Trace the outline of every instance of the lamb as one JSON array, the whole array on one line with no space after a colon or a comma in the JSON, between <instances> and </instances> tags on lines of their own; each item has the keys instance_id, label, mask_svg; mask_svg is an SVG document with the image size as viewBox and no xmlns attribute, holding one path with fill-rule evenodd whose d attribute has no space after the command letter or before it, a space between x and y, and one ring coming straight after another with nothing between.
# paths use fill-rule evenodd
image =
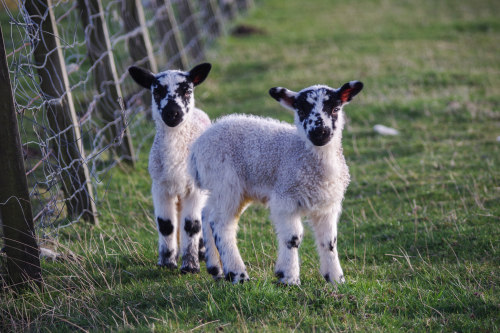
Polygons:
<instances>
[{"instance_id":1,"label":"lamb","mask_svg":"<svg viewBox=\"0 0 500 333\"><path fill-rule=\"evenodd\" d=\"M188 72L176 70L170 70L155 74L141 68L133 66L129 68L130 75L139 85L152 91L152 115L155 122L156 132L149 159L149 172L152 179L152 191L155 219L157 224L159 239L159 254L158 265L173 269L177 268L178 248L178 233L180 228L180 237L182 258L181 273L199 273L199 258L204 258L204 245L201 233L201 211L207 197L201 190L197 188L187 172L187 159L190 146L201 133L212 124L210 119L202 110L195 108L193 88L205 80L211 69L211 64L205 63L196 66Z\"/></svg>"},{"instance_id":2,"label":"lamb","mask_svg":"<svg viewBox=\"0 0 500 333\"><path fill-rule=\"evenodd\" d=\"M343 106L362 90L363 84L358 81L350 81L337 90L320 84L295 92L279 87L270 89L269 94L286 108L293 110L295 115L295 126L271 119L245 115L231 115L221 118L199 137L192 146L189 161L189 171L198 186L210 192L202 216L203 233L205 241L207 270L215 279L224 278L234 283L243 282L249 279L246 269L236 244L237 223L240 215L252 201L268 204L278 240L278 256L275 268L275 273L281 284L300 285L298 249L303 237L302 217L307 215L315 236L317 249L320 257L320 272L327 281L333 284L345 282L337 251L337 228L343 197L350 180L348 168L344 158L341 142L344 123Z\"/></svg>"}]
</instances>

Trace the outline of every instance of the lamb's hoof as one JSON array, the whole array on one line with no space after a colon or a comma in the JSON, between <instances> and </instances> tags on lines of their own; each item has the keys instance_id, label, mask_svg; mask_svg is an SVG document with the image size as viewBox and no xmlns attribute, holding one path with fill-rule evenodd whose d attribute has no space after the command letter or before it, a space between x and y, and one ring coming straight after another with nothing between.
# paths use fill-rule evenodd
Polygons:
<instances>
[{"instance_id":1,"label":"lamb's hoof","mask_svg":"<svg viewBox=\"0 0 500 333\"><path fill-rule=\"evenodd\" d=\"M342 274L336 278L335 279L331 279L329 275L330 274L325 274L324 277L326 281L331 283L336 286L336 285L340 285L345 283L346 281L343 274Z\"/></svg>"},{"instance_id":2,"label":"lamb's hoof","mask_svg":"<svg viewBox=\"0 0 500 333\"><path fill-rule=\"evenodd\" d=\"M232 282L233 284L242 283L249 281L249 277L247 273L247 272L236 273L234 272L229 272L225 274L225 280Z\"/></svg>"},{"instance_id":3,"label":"lamb's hoof","mask_svg":"<svg viewBox=\"0 0 500 333\"><path fill-rule=\"evenodd\" d=\"M198 258L194 255L189 254L191 253L187 253L183 255L182 259L181 272L182 274L189 273L199 273L200 269Z\"/></svg>"},{"instance_id":4,"label":"lamb's hoof","mask_svg":"<svg viewBox=\"0 0 500 333\"><path fill-rule=\"evenodd\" d=\"M275 274L278 279L277 284L280 285L294 285L299 286L301 283L300 279L297 275L297 277L288 277L281 271L279 271L275 273Z\"/></svg>"},{"instance_id":5,"label":"lamb's hoof","mask_svg":"<svg viewBox=\"0 0 500 333\"><path fill-rule=\"evenodd\" d=\"M200 268L195 266L191 266L187 265L189 266L182 266L180 270L181 274L183 274L190 273L195 274L200 272Z\"/></svg>"},{"instance_id":6,"label":"lamb's hoof","mask_svg":"<svg viewBox=\"0 0 500 333\"><path fill-rule=\"evenodd\" d=\"M166 268L172 270L177 269L178 266L176 262L158 262L158 267L162 268Z\"/></svg>"},{"instance_id":7,"label":"lamb's hoof","mask_svg":"<svg viewBox=\"0 0 500 333\"><path fill-rule=\"evenodd\" d=\"M217 281L223 278L222 272L219 268L215 266L210 266L212 267L207 267L207 272L213 277L215 281Z\"/></svg>"}]
</instances>

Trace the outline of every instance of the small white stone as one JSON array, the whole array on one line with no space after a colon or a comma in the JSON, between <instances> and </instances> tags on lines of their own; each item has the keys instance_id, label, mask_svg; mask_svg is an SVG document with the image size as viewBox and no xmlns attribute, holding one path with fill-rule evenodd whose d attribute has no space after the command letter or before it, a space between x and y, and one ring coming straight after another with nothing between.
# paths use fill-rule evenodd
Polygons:
<instances>
[{"instance_id":1,"label":"small white stone","mask_svg":"<svg viewBox=\"0 0 500 333\"><path fill-rule=\"evenodd\" d=\"M47 260L49 260L56 261L60 254L51 250L51 249L41 247L40 250L40 258L44 258Z\"/></svg>"},{"instance_id":2,"label":"small white stone","mask_svg":"<svg viewBox=\"0 0 500 333\"><path fill-rule=\"evenodd\" d=\"M378 124L373 127L373 128L376 133L383 135L393 135L391 136L399 135L399 131L393 128L389 127L379 124Z\"/></svg>"}]
</instances>

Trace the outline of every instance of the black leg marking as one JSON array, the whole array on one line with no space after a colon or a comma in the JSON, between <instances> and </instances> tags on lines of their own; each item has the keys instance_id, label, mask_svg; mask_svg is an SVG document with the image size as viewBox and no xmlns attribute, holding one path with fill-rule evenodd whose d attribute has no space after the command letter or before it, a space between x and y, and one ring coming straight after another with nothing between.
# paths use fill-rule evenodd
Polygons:
<instances>
[{"instance_id":1,"label":"black leg marking","mask_svg":"<svg viewBox=\"0 0 500 333\"><path fill-rule=\"evenodd\" d=\"M345 281L344 275L340 275L339 279L340 283L346 282Z\"/></svg>"},{"instance_id":2,"label":"black leg marking","mask_svg":"<svg viewBox=\"0 0 500 333\"><path fill-rule=\"evenodd\" d=\"M163 236L167 236L171 234L172 234L174 228L172 223L170 219L167 219L165 220L159 217L157 219L159 231Z\"/></svg>"},{"instance_id":3,"label":"black leg marking","mask_svg":"<svg viewBox=\"0 0 500 333\"><path fill-rule=\"evenodd\" d=\"M225 276L225 280L232 282L233 282L236 276L237 275L233 272L228 272Z\"/></svg>"},{"instance_id":4,"label":"black leg marking","mask_svg":"<svg viewBox=\"0 0 500 333\"><path fill-rule=\"evenodd\" d=\"M177 265L176 258L172 258L173 251L167 250L159 253L161 254L159 254L160 259L158 263L159 268L160 267L165 267L169 269L176 269Z\"/></svg>"},{"instance_id":5,"label":"black leg marking","mask_svg":"<svg viewBox=\"0 0 500 333\"><path fill-rule=\"evenodd\" d=\"M284 273L281 271L279 271L275 273L275 276L279 279L285 278L284 277Z\"/></svg>"},{"instance_id":6,"label":"black leg marking","mask_svg":"<svg viewBox=\"0 0 500 333\"><path fill-rule=\"evenodd\" d=\"M201 222L198 220L193 220L195 221L186 218L185 220L185 224L184 229L189 236L191 237L201 231Z\"/></svg>"},{"instance_id":7,"label":"black leg marking","mask_svg":"<svg viewBox=\"0 0 500 333\"><path fill-rule=\"evenodd\" d=\"M214 276L214 277L219 275L220 273L218 267L214 266L212 267L207 267L207 272L213 276Z\"/></svg>"},{"instance_id":8,"label":"black leg marking","mask_svg":"<svg viewBox=\"0 0 500 333\"><path fill-rule=\"evenodd\" d=\"M299 236L294 235L286 244L288 249L297 248L298 248L301 242L301 240Z\"/></svg>"},{"instance_id":9,"label":"black leg marking","mask_svg":"<svg viewBox=\"0 0 500 333\"><path fill-rule=\"evenodd\" d=\"M160 256L164 258L170 258L170 257L172 253L172 251L168 250L165 251L160 253Z\"/></svg>"},{"instance_id":10,"label":"black leg marking","mask_svg":"<svg viewBox=\"0 0 500 333\"><path fill-rule=\"evenodd\" d=\"M329 274L328 273L324 275L325 280L328 282L330 282Z\"/></svg>"},{"instance_id":11,"label":"black leg marking","mask_svg":"<svg viewBox=\"0 0 500 333\"><path fill-rule=\"evenodd\" d=\"M201 261L205 259L205 248L204 241L202 237L200 237L199 240L199 244L198 253L199 261Z\"/></svg>"},{"instance_id":12,"label":"black leg marking","mask_svg":"<svg viewBox=\"0 0 500 333\"><path fill-rule=\"evenodd\" d=\"M335 246L337 242L337 236L336 238L335 236L333 241L329 241L328 245L329 247L329 251L332 252L334 251Z\"/></svg>"}]
</instances>

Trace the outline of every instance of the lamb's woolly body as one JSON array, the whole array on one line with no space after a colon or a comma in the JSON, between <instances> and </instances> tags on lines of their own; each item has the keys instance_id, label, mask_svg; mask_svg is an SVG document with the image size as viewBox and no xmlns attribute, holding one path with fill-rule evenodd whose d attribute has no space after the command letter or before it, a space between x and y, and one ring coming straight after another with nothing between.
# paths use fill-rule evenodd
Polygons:
<instances>
[{"instance_id":1,"label":"lamb's woolly body","mask_svg":"<svg viewBox=\"0 0 500 333\"><path fill-rule=\"evenodd\" d=\"M208 156L195 164L201 188L212 191L221 187L232 192L231 197L243 200L247 198L265 203L279 201L285 211L297 213L311 213L317 210L322 211L341 202L349 181L348 169L342 153L340 134L326 147L313 147L311 143L304 139L295 126L268 118L261 118L245 115L229 115L218 120L202 137L193 148L193 156ZM221 174L225 177L213 177L214 174Z\"/></svg>"},{"instance_id":2,"label":"lamb's woolly body","mask_svg":"<svg viewBox=\"0 0 500 333\"><path fill-rule=\"evenodd\" d=\"M195 108L190 116L180 125L176 127L169 127L164 124L161 119L156 120L156 133L149 157L149 172L154 182L161 183L165 188L165 192L173 196L184 196L194 191L195 187L193 182L187 171L187 160L190 146L210 124L210 120L204 112Z\"/></svg>"},{"instance_id":3,"label":"lamb's woolly body","mask_svg":"<svg viewBox=\"0 0 500 333\"><path fill-rule=\"evenodd\" d=\"M362 82L351 82L336 90L325 86L313 86L296 93L283 88L270 89L270 95L287 108L295 110L295 126L271 119L242 115L232 115L221 118L198 138L192 146L189 162L189 171L199 187L210 192L203 214L203 231L206 249L206 260L208 272L217 278L223 275L234 283L247 280L248 275L236 244L236 230L239 216L250 202L259 201L268 205L278 238L278 256L275 273L281 283L300 284L298 251L303 235L302 217L307 216L314 231L321 264L321 272L327 281L341 283L344 279L337 252L337 224L341 211L342 200L350 179L341 144L344 121L343 106L362 89Z\"/></svg>"},{"instance_id":4,"label":"lamb's woolly body","mask_svg":"<svg viewBox=\"0 0 500 333\"><path fill-rule=\"evenodd\" d=\"M173 268L177 267L178 247L178 237L181 242L180 248L182 255L182 261L181 272L199 272L199 256L204 254L204 247L201 232L201 211L206 198L205 194L197 187L189 176L187 170L187 159L191 145L210 124L210 120L204 112L195 108L194 95L193 91L194 87L204 81L211 68L211 64L202 64L195 67L190 72L184 72L177 70L170 70L155 75L147 70L136 67L129 68L129 72L134 80L143 87L151 90L152 98L152 113L156 128L156 135L150 152L149 163L149 170L152 180L152 192L155 214L158 230L159 257L158 265Z\"/></svg>"}]
</instances>

